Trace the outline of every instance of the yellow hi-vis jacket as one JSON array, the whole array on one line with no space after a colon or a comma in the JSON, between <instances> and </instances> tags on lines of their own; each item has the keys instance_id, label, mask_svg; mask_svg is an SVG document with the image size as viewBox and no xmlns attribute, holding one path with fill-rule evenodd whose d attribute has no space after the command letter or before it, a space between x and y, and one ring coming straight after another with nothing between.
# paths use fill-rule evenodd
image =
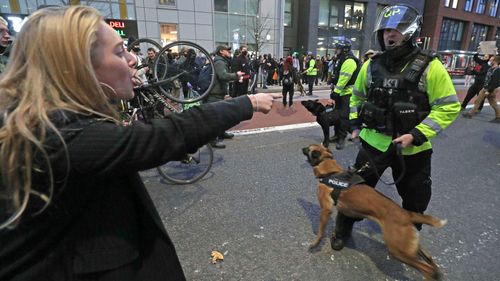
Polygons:
<instances>
[{"instance_id":1,"label":"yellow hi-vis jacket","mask_svg":"<svg viewBox=\"0 0 500 281\"><path fill-rule=\"evenodd\" d=\"M403 155L412 155L432 148L431 141L436 135L449 126L456 118L460 112L461 107L452 81L447 71L439 59L435 58L429 64L422 75L418 86L427 93L431 110L428 116L419 124L415 127L427 138L426 142L419 146L411 145L403 149ZM358 108L367 98L369 83L368 75L372 75L367 70L372 60L368 60L363 65L355 82L353 94L350 99L350 120L358 118ZM370 145L380 151L385 152L392 142L392 137L378 132L374 129L363 128L359 136Z\"/></svg>"},{"instance_id":2,"label":"yellow hi-vis jacket","mask_svg":"<svg viewBox=\"0 0 500 281\"><path fill-rule=\"evenodd\" d=\"M346 86L355 72L357 68L357 64L355 60L351 58L347 58L342 64L340 68L339 77L336 84L333 89L333 93L338 94L341 96L348 95L352 94L354 85L352 85Z\"/></svg>"}]
</instances>

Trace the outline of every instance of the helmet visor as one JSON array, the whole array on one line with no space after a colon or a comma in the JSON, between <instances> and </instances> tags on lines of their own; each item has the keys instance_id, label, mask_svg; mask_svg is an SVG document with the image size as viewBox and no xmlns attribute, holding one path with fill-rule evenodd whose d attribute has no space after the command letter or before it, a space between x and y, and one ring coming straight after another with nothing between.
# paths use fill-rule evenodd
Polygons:
<instances>
[{"instance_id":1,"label":"helmet visor","mask_svg":"<svg viewBox=\"0 0 500 281\"><path fill-rule=\"evenodd\" d=\"M407 6L399 5L389 6L384 8L378 18L375 25L375 32L386 29L393 29L398 31L402 34L407 38L411 36L419 29L421 22L421 17L415 9Z\"/></svg>"}]
</instances>

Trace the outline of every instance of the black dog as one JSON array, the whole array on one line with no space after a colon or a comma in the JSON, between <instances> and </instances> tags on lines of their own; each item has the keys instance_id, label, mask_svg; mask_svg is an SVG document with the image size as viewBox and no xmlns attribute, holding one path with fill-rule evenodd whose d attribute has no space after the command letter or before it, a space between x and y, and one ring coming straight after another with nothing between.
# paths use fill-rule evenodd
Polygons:
<instances>
[{"instance_id":1,"label":"black dog","mask_svg":"<svg viewBox=\"0 0 500 281\"><path fill-rule=\"evenodd\" d=\"M309 100L301 101L301 104L310 112L316 117L316 121L318 122L322 129L324 137L323 144L325 147L329 147L330 135L330 126L340 126L340 112L332 106L325 106L317 100Z\"/></svg>"}]
</instances>

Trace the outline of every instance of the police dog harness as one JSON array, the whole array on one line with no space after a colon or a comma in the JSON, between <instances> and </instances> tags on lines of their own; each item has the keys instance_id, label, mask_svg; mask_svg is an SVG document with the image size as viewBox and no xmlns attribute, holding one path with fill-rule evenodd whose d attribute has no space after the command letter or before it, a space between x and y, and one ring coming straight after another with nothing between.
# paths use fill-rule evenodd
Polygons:
<instances>
[{"instance_id":1,"label":"police dog harness","mask_svg":"<svg viewBox=\"0 0 500 281\"><path fill-rule=\"evenodd\" d=\"M351 171L345 171L333 174L320 178L319 182L333 188L333 191L331 192L331 196L334 201L334 205L336 205L341 192L342 191L349 188L354 185L360 184L365 182L363 178L359 175Z\"/></svg>"}]
</instances>

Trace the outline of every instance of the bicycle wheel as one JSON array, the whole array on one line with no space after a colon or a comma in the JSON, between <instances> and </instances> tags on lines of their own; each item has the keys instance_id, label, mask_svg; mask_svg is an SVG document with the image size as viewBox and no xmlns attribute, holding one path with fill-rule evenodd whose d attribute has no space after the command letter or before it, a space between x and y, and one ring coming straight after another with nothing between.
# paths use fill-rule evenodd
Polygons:
<instances>
[{"instance_id":1,"label":"bicycle wheel","mask_svg":"<svg viewBox=\"0 0 500 281\"><path fill-rule=\"evenodd\" d=\"M208 144L203 146L193 154L187 154L183 160L179 161L172 161L156 168L160 174L165 179L176 184L190 184L199 180L205 176L211 168L213 161L213 148Z\"/></svg>"},{"instance_id":2,"label":"bicycle wheel","mask_svg":"<svg viewBox=\"0 0 500 281\"><path fill-rule=\"evenodd\" d=\"M202 47L194 43L186 41L177 41L163 47L158 54L154 62L153 73L155 82L152 85L156 87L171 100L182 103L191 103L199 101L203 99L208 95L214 84L215 80L215 70L213 61L209 53Z\"/></svg>"},{"instance_id":3,"label":"bicycle wheel","mask_svg":"<svg viewBox=\"0 0 500 281\"><path fill-rule=\"evenodd\" d=\"M155 59L159 56L160 51L162 48L160 44L154 40L147 38L140 38L132 42L129 42L127 49L130 52L134 46L139 48L141 57L146 60L146 55L147 57L149 50L153 50L156 56L152 59L147 58L148 61L152 61L146 65L152 69L148 69L148 80L151 81L154 77L155 70L154 69L154 63ZM160 70L159 75L159 79L164 79L166 75L166 72Z\"/></svg>"}]
</instances>

